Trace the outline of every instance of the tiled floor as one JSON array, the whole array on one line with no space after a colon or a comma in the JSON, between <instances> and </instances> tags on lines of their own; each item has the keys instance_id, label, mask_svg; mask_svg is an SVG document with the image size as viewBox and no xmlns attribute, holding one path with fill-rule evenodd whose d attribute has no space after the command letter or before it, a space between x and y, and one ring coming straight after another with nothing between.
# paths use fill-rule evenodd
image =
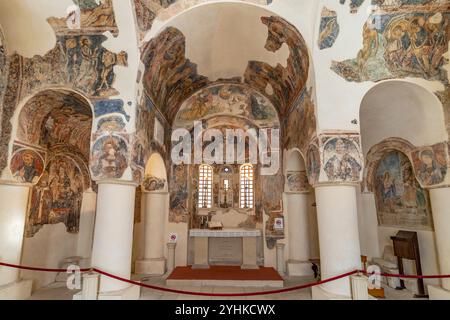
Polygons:
<instances>
[{"instance_id":1,"label":"tiled floor","mask_svg":"<svg viewBox=\"0 0 450 320\"><path fill-rule=\"evenodd\" d=\"M306 289L284 293L260 296L242 297L209 297L177 294L164 292L146 288L141 288L141 300L311 300L311 289ZM73 295L77 291L71 291L66 288L65 283L55 283L35 292L29 300L71 300ZM175 289L186 291L210 293L245 293L268 290L274 290L269 288L247 288L225 287L178 287ZM413 294L409 291L405 290L401 291L397 291L389 288L385 288L386 296L386 300L404 300L413 299ZM285 288L292 287L312 282L312 278L293 277L285 278ZM166 287L164 278L160 277L146 277L143 282L149 284L157 286Z\"/></svg>"}]
</instances>

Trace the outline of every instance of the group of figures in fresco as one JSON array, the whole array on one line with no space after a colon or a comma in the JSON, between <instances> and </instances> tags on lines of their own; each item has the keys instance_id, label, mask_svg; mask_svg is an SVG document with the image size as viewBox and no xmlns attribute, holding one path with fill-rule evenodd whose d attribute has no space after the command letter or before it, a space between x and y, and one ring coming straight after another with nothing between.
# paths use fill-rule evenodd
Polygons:
<instances>
[{"instance_id":1,"label":"group of figures in fresco","mask_svg":"<svg viewBox=\"0 0 450 320\"><path fill-rule=\"evenodd\" d=\"M76 164L71 158L64 156L57 156L50 161L36 186L33 187L29 206L29 211L27 223L26 236L31 238L43 225L50 224L65 223L68 233L77 233L79 230L79 225L80 213L84 188L84 184L81 171Z\"/></svg>"},{"instance_id":2,"label":"group of figures in fresco","mask_svg":"<svg viewBox=\"0 0 450 320\"><path fill-rule=\"evenodd\" d=\"M413 227L426 228L431 229L432 225L428 194L420 185L416 179L411 163L406 155L398 151L393 151L384 155L379 164L375 176L375 192L378 218L380 225Z\"/></svg>"},{"instance_id":3,"label":"group of figures in fresco","mask_svg":"<svg viewBox=\"0 0 450 320\"><path fill-rule=\"evenodd\" d=\"M447 75L443 67L445 63L445 54L448 50L448 44L450 37L450 29L449 24L450 12L448 7L437 12L428 10L404 13L383 12L371 15L363 30L363 48L359 51L357 58L341 62L333 62L332 69L347 80L356 82L369 81L377 81L394 78L403 78L409 76L419 77L432 80L436 80L446 83L448 82Z\"/></svg>"}]
</instances>

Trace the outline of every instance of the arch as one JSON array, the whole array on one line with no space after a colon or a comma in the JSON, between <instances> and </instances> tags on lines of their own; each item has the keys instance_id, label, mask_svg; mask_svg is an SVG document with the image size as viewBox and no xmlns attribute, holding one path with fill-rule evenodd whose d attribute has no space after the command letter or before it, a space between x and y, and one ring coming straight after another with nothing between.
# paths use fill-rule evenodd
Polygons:
<instances>
[{"instance_id":1,"label":"arch","mask_svg":"<svg viewBox=\"0 0 450 320\"><path fill-rule=\"evenodd\" d=\"M299 149L295 148L288 151L287 151L285 156L286 160L285 167L287 172L290 171L302 171L306 170L305 159L302 153Z\"/></svg>"},{"instance_id":2,"label":"arch","mask_svg":"<svg viewBox=\"0 0 450 320\"><path fill-rule=\"evenodd\" d=\"M149 157L149 159L146 164L145 170L145 174L144 179L142 185L143 191L148 192L168 192L167 173L166 165L162 157L159 153L155 152Z\"/></svg>"},{"instance_id":3,"label":"arch","mask_svg":"<svg viewBox=\"0 0 450 320\"><path fill-rule=\"evenodd\" d=\"M142 79L145 92L171 123L183 102L195 92L214 83L222 81L238 84L246 84L263 94L267 95L278 109L279 113L285 115L299 98L308 78L310 67L310 56L306 43L297 28L276 14L262 7L241 2L219 2L201 4L181 13L162 26L144 47L141 56L145 69ZM194 32L185 26L187 21L201 21L207 18L206 24L216 24L216 28L209 28L207 33ZM219 40L221 34L233 37L230 41ZM239 32L238 26L243 30L252 30L252 38L245 32ZM223 43L229 43L224 48ZM280 76L273 77L274 73ZM243 28L242 23L247 24ZM243 46L247 50L241 50Z\"/></svg>"},{"instance_id":4,"label":"arch","mask_svg":"<svg viewBox=\"0 0 450 320\"><path fill-rule=\"evenodd\" d=\"M448 136L445 126L443 107L438 97L424 87L414 83L402 80L388 80L375 85L367 92L362 100L360 108L360 119L362 143L364 154L373 146L385 139L392 137L398 137L409 141L416 146L428 145L447 140Z\"/></svg>"},{"instance_id":5,"label":"arch","mask_svg":"<svg viewBox=\"0 0 450 320\"><path fill-rule=\"evenodd\" d=\"M285 192L290 193L308 193L311 189L311 185L309 184L307 171L305 159L301 151L295 148L285 153Z\"/></svg>"},{"instance_id":6,"label":"arch","mask_svg":"<svg viewBox=\"0 0 450 320\"><path fill-rule=\"evenodd\" d=\"M406 156L412 164L410 153L416 148L410 142L404 139L395 137L393 138L389 138L382 141L371 148L367 154L366 159L363 187L363 191L374 192L375 174L379 164L383 157L388 153L394 151L398 151L402 153Z\"/></svg>"}]
</instances>

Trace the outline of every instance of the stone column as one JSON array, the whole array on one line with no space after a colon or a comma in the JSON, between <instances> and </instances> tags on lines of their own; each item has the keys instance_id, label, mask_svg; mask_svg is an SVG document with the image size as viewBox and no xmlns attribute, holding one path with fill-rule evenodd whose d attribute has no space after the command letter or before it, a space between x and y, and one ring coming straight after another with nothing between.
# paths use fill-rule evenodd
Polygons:
<instances>
[{"instance_id":1,"label":"stone column","mask_svg":"<svg viewBox=\"0 0 450 320\"><path fill-rule=\"evenodd\" d=\"M168 256L167 267L167 271L169 274L174 270L175 266L175 255L176 243L169 243L167 244L168 250Z\"/></svg>"},{"instance_id":2,"label":"stone column","mask_svg":"<svg viewBox=\"0 0 450 320\"><path fill-rule=\"evenodd\" d=\"M281 243L277 243L276 246L276 252L277 266L277 270L280 275L285 275L285 271L284 252L285 244Z\"/></svg>"},{"instance_id":3,"label":"stone column","mask_svg":"<svg viewBox=\"0 0 450 320\"><path fill-rule=\"evenodd\" d=\"M316 187L316 197L319 235L320 249L320 260L321 276L323 280L361 268L361 256L358 227L357 208L356 190L354 185L325 185ZM351 289L349 277L327 283L318 288L313 291L313 299L351 298Z\"/></svg>"},{"instance_id":4,"label":"stone column","mask_svg":"<svg viewBox=\"0 0 450 320\"><path fill-rule=\"evenodd\" d=\"M144 207L145 213L145 219L144 217L145 227L144 260L137 261L135 270L137 274L162 275L166 273L166 260L164 257L165 234L164 236L165 224L165 220L167 216L167 202L168 192L152 192L150 193L144 193L143 195L145 203Z\"/></svg>"},{"instance_id":5,"label":"stone column","mask_svg":"<svg viewBox=\"0 0 450 320\"><path fill-rule=\"evenodd\" d=\"M440 271L440 274L450 274L450 187L445 187L443 188L429 189L434 224L436 244L437 248ZM442 279L442 288L432 286L428 286L430 297L430 299L438 299L442 298L446 299L450 299L450 279Z\"/></svg>"},{"instance_id":6,"label":"stone column","mask_svg":"<svg viewBox=\"0 0 450 320\"><path fill-rule=\"evenodd\" d=\"M82 258L86 260L87 265L90 265L90 260L92 253L92 249L94 228L95 220L96 206L97 194L90 189L83 194L82 204L80 212L80 224L77 247L77 255Z\"/></svg>"},{"instance_id":7,"label":"stone column","mask_svg":"<svg viewBox=\"0 0 450 320\"><path fill-rule=\"evenodd\" d=\"M22 250L29 195L31 186L4 182L0 182L0 261L6 263L20 265ZM13 299L15 300L28 298L31 294L32 280L20 281L18 269L0 266L0 299Z\"/></svg>"},{"instance_id":8,"label":"stone column","mask_svg":"<svg viewBox=\"0 0 450 320\"><path fill-rule=\"evenodd\" d=\"M288 227L289 247L288 274L292 276L304 276L313 275L312 266L309 261L310 257L310 235L309 230L310 228L308 207L309 201L309 193L286 193L287 208L288 216Z\"/></svg>"},{"instance_id":9,"label":"stone column","mask_svg":"<svg viewBox=\"0 0 450 320\"><path fill-rule=\"evenodd\" d=\"M93 267L126 279L130 279L131 275L132 246L133 238L134 216L136 185L131 183L121 182L109 182L103 181L98 183L97 211L96 218L93 244L92 263ZM100 279L99 299L138 299L140 291L138 286L131 286L127 283L107 277L102 275Z\"/></svg>"}]
</instances>

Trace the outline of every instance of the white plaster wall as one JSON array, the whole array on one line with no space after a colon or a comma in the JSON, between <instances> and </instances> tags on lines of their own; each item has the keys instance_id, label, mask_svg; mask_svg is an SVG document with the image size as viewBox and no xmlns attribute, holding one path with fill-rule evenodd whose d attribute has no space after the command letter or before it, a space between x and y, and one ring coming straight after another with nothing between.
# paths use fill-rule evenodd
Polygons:
<instances>
[{"instance_id":1,"label":"white plaster wall","mask_svg":"<svg viewBox=\"0 0 450 320\"><path fill-rule=\"evenodd\" d=\"M76 255L77 247L78 235L67 233L65 225L62 223L54 225L46 225L32 238L25 238L23 247L22 260L23 265L48 268L58 268L61 262L66 258ZM21 277L25 279L33 279L33 289L35 290L54 282L57 274L53 273L29 271L21 271Z\"/></svg>"}]
</instances>

